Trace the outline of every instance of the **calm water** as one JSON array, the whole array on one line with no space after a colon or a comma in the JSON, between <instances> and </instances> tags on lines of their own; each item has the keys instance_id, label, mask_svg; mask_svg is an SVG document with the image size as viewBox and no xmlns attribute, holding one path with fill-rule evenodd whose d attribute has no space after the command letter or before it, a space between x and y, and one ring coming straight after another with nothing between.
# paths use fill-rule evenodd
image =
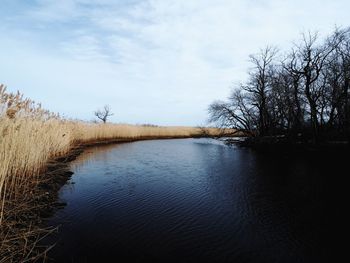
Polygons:
<instances>
[{"instance_id":1,"label":"calm water","mask_svg":"<svg viewBox=\"0 0 350 263\"><path fill-rule=\"evenodd\" d=\"M324 235L328 227L329 202L326 202L330 187L327 180L329 164L317 158L312 158L307 154L299 156L292 153L268 154L226 145L214 140L206 139L181 139L173 140L144 141L108 146L101 146L89 149L72 163L72 169L75 173L70 182L61 189L60 200L68 204L49 220L49 225L61 225L58 234L50 238L47 242L58 242L49 255L56 262L147 262L213 262L316 262L326 256L327 250L323 246Z\"/></svg>"}]
</instances>

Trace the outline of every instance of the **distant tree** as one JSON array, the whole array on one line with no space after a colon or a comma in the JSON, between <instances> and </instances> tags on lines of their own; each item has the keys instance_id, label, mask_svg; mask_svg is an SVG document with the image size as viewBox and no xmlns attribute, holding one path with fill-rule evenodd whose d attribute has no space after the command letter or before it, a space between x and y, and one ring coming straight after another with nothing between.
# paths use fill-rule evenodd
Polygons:
<instances>
[{"instance_id":1,"label":"distant tree","mask_svg":"<svg viewBox=\"0 0 350 263\"><path fill-rule=\"evenodd\" d=\"M103 109L102 110L98 110L94 112L95 116L102 121L104 122L102 123L106 123L108 118L109 117L113 115L114 115L111 111L111 109L109 105L105 105Z\"/></svg>"}]
</instances>

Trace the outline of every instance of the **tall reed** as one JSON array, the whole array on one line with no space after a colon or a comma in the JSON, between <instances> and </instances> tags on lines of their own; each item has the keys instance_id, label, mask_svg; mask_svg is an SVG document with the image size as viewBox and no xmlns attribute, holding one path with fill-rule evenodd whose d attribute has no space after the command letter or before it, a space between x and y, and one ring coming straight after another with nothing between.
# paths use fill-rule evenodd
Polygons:
<instances>
[{"instance_id":1,"label":"tall reed","mask_svg":"<svg viewBox=\"0 0 350 263\"><path fill-rule=\"evenodd\" d=\"M40 105L29 99L24 98L19 92L15 93L8 93L4 85L0 85L0 196L1 200L0 209L0 225L4 219L5 200L11 199L16 200L16 196L29 194L33 187L33 183L37 182L39 175L43 173L46 165L48 161L55 158L66 154L74 146L79 143L84 143L92 141L100 141L112 139L125 138L134 139L146 137L154 137L158 138L171 137L183 137L198 136L203 132L200 128L186 127L168 127L127 125L121 124L99 124L66 120L44 109ZM216 135L220 132L214 128L205 130L212 135Z\"/></svg>"}]
</instances>

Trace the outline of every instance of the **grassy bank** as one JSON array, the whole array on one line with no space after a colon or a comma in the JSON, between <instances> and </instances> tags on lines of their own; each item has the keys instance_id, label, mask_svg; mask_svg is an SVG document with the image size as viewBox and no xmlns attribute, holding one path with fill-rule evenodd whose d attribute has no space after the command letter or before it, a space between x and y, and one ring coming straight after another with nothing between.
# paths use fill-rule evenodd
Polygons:
<instances>
[{"instance_id":1,"label":"grassy bank","mask_svg":"<svg viewBox=\"0 0 350 263\"><path fill-rule=\"evenodd\" d=\"M33 226L28 225L28 217L35 217L29 212L39 203L34 200L40 199L42 202L42 191L38 191L38 186L46 179L46 186L53 178L47 179L44 175L50 173L50 163L58 158L68 156L71 151L82 145L101 142L111 142L152 138L172 138L195 137L206 135L217 136L222 132L217 129L211 128L204 129L193 127L167 127L115 124L100 124L67 120L42 108L39 104L25 98L19 93L8 93L3 85L0 85L0 202L0 263L4 257L11 261L11 253L15 253L14 258L27 258L31 252L33 241L38 239L37 231L33 230ZM33 221L38 222L38 218Z\"/></svg>"}]
</instances>

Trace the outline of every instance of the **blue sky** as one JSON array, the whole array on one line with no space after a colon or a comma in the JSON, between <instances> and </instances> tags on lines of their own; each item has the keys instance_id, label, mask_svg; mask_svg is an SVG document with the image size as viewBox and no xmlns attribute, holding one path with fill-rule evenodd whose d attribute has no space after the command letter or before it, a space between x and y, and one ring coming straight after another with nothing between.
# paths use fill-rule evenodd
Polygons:
<instances>
[{"instance_id":1,"label":"blue sky","mask_svg":"<svg viewBox=\"0 0 350 263\"><path fill-rule=\"evenodd\" d=\"M208 106L214 99L224 99L238 82L245 80L248 67L248 56L267 45L274 45L286 51L304 30L318 30L321 36L329 33L337 26L343 27L350 26L349 19L350 2L345 0L324 1L280 0L138 0L59 0L0 0L0 81L12 91L20 90L28 97L42 103L44 107L68 117L89 120L94 118L93 111L108 103L115 114L111 121L141 124L148 123L164 125L202 125L206 123Z\"/></svg>"}]
</instances>

